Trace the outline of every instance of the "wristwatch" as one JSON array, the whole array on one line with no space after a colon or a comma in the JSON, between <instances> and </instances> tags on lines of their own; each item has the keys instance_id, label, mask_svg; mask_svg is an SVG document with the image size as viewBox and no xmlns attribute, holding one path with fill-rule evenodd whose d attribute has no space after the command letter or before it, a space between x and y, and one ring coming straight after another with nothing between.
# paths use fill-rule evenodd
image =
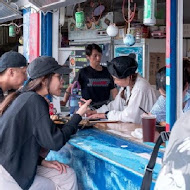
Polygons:
<instances>
[{"instance_id":1,"label":"wristwatch","mask_svg":"<svg viewBox=\"0 0 190 190\"><path fill-rule=\"evenodd\" d=\"M105 114L105 118L108 119L107 115L109 112L110 111L106 111Z\"/></svg>"}]
</instances>

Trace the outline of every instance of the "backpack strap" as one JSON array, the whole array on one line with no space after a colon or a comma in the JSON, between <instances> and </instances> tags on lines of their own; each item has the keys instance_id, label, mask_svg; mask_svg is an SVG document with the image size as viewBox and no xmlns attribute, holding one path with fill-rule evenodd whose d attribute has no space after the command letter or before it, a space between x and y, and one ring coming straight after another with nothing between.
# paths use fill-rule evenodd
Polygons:
<instances>
[{"instance_id":1,"label":"backpack strap","mask_svg":"<svg viewBox=\"0 0 190 190\"><path fill-rule=\"evenodd\" d=\"M157 140L152 153L148 164L146 167L145 172L141 186L141 190L150 190L151 185L152 181L152 175L158 153L160 145L164 142L165 142L169 140L170 132L166 132L164 131L160 133L160 135Z\"/></svg>"}]
</instances>

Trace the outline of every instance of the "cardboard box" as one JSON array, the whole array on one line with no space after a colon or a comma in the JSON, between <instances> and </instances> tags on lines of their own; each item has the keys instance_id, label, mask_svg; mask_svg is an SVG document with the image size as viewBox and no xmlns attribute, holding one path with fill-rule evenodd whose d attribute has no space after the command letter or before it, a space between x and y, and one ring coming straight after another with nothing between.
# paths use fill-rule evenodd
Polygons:
<instances>
[{"instance_id":1,"label":"cardboard box","mask_svg":"<svg viewBox=\"0 0 190 190\"><path fill-rule=\"evenodd\" d=\"M160 68L164 67L165 65L165 53L150 53L149 56L150 54L149 74L149 81L151 85L156 85L156 74Z\"/></svg>"}]
</instances>

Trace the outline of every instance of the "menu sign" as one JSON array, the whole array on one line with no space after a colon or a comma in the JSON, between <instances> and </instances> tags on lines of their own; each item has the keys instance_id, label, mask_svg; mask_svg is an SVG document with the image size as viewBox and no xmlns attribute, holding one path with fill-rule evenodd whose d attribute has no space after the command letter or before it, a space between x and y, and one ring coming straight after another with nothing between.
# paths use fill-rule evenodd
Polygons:
<instances>
[{"instance_id":1,"label":"menu sign","mask_svg":"<svg viewBox=\"0 0 190 190\"><path fill-rule=\"evenodd\" d=\"M76 75L76 74L80 69L89 65L89 61L87 60L85 50L85 46L76 46L74 47L79 47L82 49L78 50L73 50L70 55L69 60L70 64L70 68L74 69L73 70L73 71L70 75L70 81L72 81ZM107 66L107 61L110 61L110 44L108 43L106 44L99 44L99 45L102 49L102 54L101 65Z\"/></svg>"},{"instance_id":2,"label":"menu sign","mask_svg":"<svg viewBox=\"0 0 190 190\"><path fill-rule=\"evenodd\" d=\"M156 74L160 68L161 68L165 66L165 53L150 53L150 57L149 72L149 81L151 85L155 85L156 83Z\"/></svg>"}]
</instances>

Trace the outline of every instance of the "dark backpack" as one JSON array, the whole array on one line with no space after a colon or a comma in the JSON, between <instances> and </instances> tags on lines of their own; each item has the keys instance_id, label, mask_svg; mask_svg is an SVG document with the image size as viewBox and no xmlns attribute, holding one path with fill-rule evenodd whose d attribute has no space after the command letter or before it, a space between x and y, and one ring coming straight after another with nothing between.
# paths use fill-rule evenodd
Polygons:
<instances>
[{"instance_id":1,"label":"dark backpack","mask_svg":"<svg viewBox=\"0 0 190 190\"><path fill-rule=\"evenodd\" d=\"M152 175L158 153L160 145L164 142L168 141L169 140L170 132L166 132L164 131L160 133L160 135L157 140L152 153L148 164L146 167L145 173L143 179L141 186L141 190L150 190L151 185L152 181Z\"/></svg>"}]
</instances>

